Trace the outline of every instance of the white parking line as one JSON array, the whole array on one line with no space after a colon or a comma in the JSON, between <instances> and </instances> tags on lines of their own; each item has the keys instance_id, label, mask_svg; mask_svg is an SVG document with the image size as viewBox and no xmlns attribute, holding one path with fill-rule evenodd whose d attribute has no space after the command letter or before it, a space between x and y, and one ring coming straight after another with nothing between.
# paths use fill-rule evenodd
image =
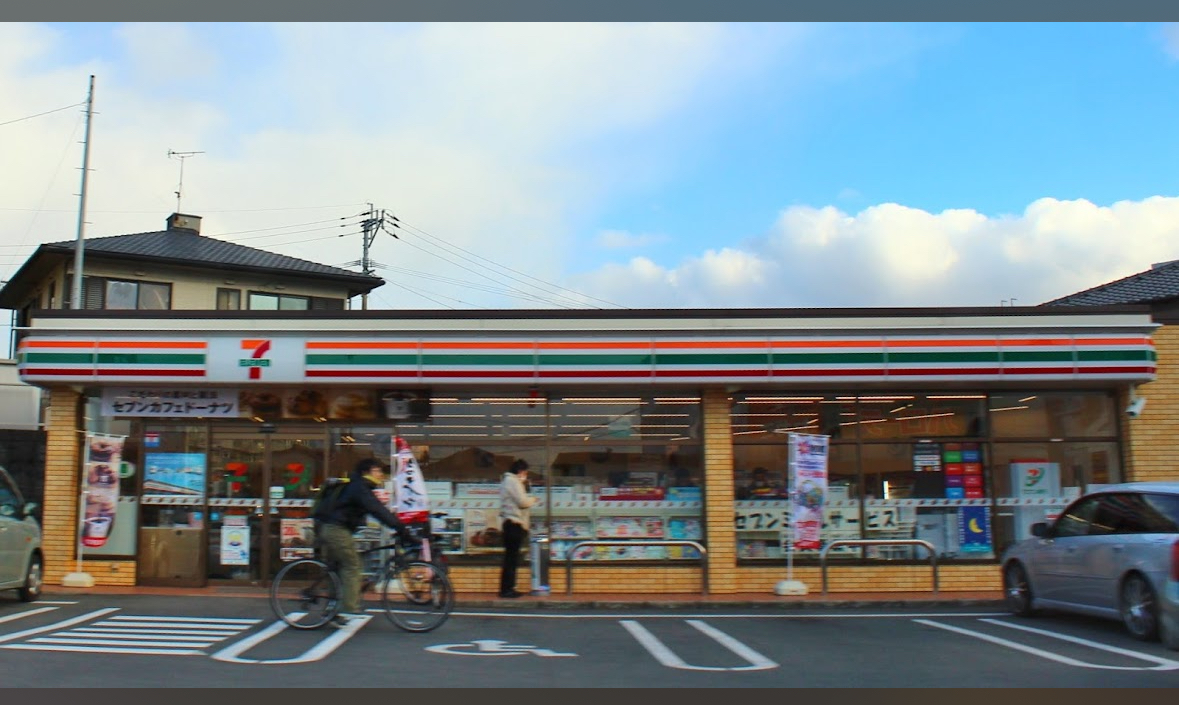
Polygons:
<instances>
[{"instance_id":1,"label":"white parking line","mask_svg":"<svg viewBox=\"0 0 1179 705\"><path fill-rule=\"evenodd\" d=\"M21 639L25 637L71 626L103 616L119 610L121 608L104 608L76 617L45 626L0 636L0 643ZM10 645L1 648L17 648L19 645Z\"/></svg>"},{"instance_id":2,"label":"white parking line","mask_svg":"<svg viewBox=\"0 0 1179 705\"><path fill-rule=\"evenodd\" d=\"M646 614L624 613L579 613L569 610L569 614L530 611L522 612L486 612L456 611L451 613L451 617L527 618L560 620L567 619L606 619L610 620L633 619L744 619L755 618L759 620L772 619L802 620L819 619L867 619L890 618L907 619L924 618L993 617L1007 616L1009 612L968 612L896 613L844 614L833 613L823 614L799 614L787 612L777 614L764 612L741 614L718 614L695 612L680 613L664 612ZM379 612L383 610L369 608L368 612Z\"/></svg>"},{"instance_id":3,"label":"white parking line","mask_svg":"<svg viewBox=\"0 0 1179 705\"><path fill-rule=\"evenodd\" d=\"M990 619L980 620L993 624L1026 631L1069 642L1158 664L1152 667L1115 666L1090 663L979 632L923 619L916 619L915 622L969 636L1064 664L1086 668L1110 670L1159 670L1163 671L1179 669L1179 662L1172 661L1084 639Z\"/></svg>"},{"instance_id":4,"label":"white parking line","mask_svg":"<svg viewBox=\"0 0 1179 705\"><path fill-rule=\"evenodd\" d=\"M750 666L730 667L715 667L690 665L684 661L653 634L637 622L632 620L619 620L623 627L661 663L668 667L686 670L709 671L741 671L764 670L778 667L777 663L772 661L728 635L702 622L695 620L686 620L694 627L712 638L750 663Z\"/></svg>"},{"instance_id":5,"label":"white parking line","mask_svg":"<svg viewBox=\"0 0 1179 705\"><path fill-rule=\"evenodd\" d=\"M0 623L3 623L13 621L31 616L56 610L58 607L41 607L43 608L32 609L27 611L5 616L0 618Z\"/></svg>"},{"instance_id":6,"label":"white parking line","mask_svg":"<svg viewBox=\"0 0 1179 705\"><path fill-rule=\"evenodd\" d=\"M211 655L214 659L226 662L267 665L304 663L323 659L355 634L373 618L365 615L350 619L348 625L334 630L329 637L323 640L300 656L289 659L255 660L239 657L245 652L288 628L285 622L277 621L258 634L231 645ZM301 615L292 613L291 618L296 619Z\"/></svg>"}]
</instances>

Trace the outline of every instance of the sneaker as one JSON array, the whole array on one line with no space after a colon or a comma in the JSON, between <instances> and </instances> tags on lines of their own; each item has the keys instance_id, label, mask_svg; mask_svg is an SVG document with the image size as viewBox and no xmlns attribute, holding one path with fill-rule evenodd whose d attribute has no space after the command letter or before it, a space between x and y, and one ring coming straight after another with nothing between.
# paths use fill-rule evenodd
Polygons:
<instances>
[{"instance_id":1,"label":"sneaker","mask_svg":"<svg viewBox=\"0 0 1179 705\"><path fill-rule=\"evenodd\" d=\"M363 615L352 613L340 613L330 621L333 627L342 628L349 626L353 620L362 616Z\"/></svg>"},{"instance_id":2,"label":"sneaker","mask_svg":"<svg viewBox=\"0 0 1179 705\"><path fill-rule=\"evenodd\" d=\"M514 589L506 591L499 592L499 597L512 599L521 597L524 594Z\"/></svg>"}]
</instances>

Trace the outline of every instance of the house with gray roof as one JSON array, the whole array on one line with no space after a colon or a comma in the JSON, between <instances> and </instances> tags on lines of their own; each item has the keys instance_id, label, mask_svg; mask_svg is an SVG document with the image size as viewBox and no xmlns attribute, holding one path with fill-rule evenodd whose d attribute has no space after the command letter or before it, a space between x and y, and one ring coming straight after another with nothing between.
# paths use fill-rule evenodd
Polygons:
<instances>
[{"instance_id":1,"label":"house with gray roof","mask_svg":"<svg viewBox=\"0 0 1179 705\"><path fill-rule=\"evenodd\" d=\"M1158 480L1179 481L1179 444L1175 443L1176 429L1175 419L1179 417L1179 259L1152 265L1150 269L1047 302L1042 306L1100 306L1133 304L1150 306L1152 320L1160 326L1151 335L1157 357L1157 374L1154 380L1135 387L1120 400L1124 409L1136 400L1145 405L1132 417L1122 415L1123 436L1126 440L1123 453L1128 478L1141 481Z\"/></svg>"},{"instance_id":2,"label":"house with gray roof","mask_svg":"<svg viewBox=\"0 0 1179 705\"><path fill-rule=\"evenodd\" d=\"M381 278L253 248L201 235L199 216L175 213L168 217L164 230L86 239L83 244L83 308L102 310L345 310L353 297L365 295L385 282ZM29 325L33 310L71 309L76 240L41 244L0 291L0 308L16 310L16 328Z\"/></svg>"}]
</instances>

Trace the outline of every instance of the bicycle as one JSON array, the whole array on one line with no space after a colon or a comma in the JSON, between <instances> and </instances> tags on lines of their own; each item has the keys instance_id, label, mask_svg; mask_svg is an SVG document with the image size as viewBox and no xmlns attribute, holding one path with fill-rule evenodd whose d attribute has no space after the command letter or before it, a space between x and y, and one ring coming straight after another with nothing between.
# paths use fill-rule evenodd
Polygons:
<instances>
[{"instance_id":1,"label":"bicycle","mask_svg":"<svg viewBox=\"0 0 1179 705\"><path fill-rule=\"evenodd\" d=\"M381 605L387 618L398 627L408 632L427 632L437 628L447 620L454 606L454 592L443 564L421 560L419 554L404 547L400 536L394 535L392 542L358 551L363 556L386 550L390 551L375 573L362 576L361 596L375 586L381 594ZM287 564L276 575L269 590L272 610L281 621L296 629L316 629L326 624L339 614L342 583L335 564L321 559L318 544L315 558L303 558Z\"/></svg>"}]
</instances>

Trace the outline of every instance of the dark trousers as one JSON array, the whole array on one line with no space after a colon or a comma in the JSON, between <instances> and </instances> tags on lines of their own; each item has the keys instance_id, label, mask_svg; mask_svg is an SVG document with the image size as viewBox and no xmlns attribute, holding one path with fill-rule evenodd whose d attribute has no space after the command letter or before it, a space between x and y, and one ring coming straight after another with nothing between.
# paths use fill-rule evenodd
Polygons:
<instances>
[{"instance_id":1,"label":"dark trousers","mask_svg":"<svg viewBox=\"0 0 1179 705\"><path fill-rule=\"evenodd\" d=\"M524 543L528 533L527 529L515 522L506 519L502 526L502 532L504 548L504 553L500 583L500 592L504 593L515 590L520 551Z\"/></svg>"}]
</instances>

